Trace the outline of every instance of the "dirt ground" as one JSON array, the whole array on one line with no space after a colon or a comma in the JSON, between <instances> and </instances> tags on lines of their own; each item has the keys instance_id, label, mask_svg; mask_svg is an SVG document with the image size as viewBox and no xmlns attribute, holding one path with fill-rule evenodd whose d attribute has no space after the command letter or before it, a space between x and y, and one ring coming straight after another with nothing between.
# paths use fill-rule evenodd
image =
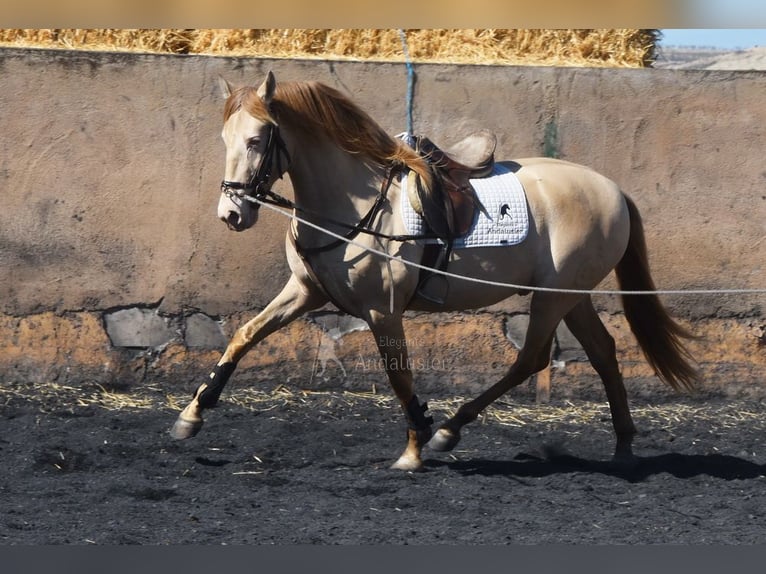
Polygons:
<instances>
[{"instance_id":1,"label":"dirt ground","mask_svg":"<svg viewBox=\"0 0 766 574\"><path fill-rule=\"evenodd\" d=\"M749 544L766 542L766 405L762 399L713 396L678 397L670 392L633 399L634 416L641 433L636 442L637 463L630 468L610 463L613 442L607 405L599 395L552 399L551 404L535 405L533 394L522 388L486 412L486 416L465 429L462 442L454 453L425 452L426 470L421 473L403 473L387 469L405 444L403 416L388 392L304 391L279 385L262 385L258 390L231 383L219 407L207 413L206 424L198 436L185 442L172 441L167 432L193 387L178 383L170 389L150 384L125 391L84 384L79 388L7 382L0 385L0 457L0 544L413 544L535 544L539 543L610 544ZM459 403L458 398L434 395L427 397L438 425Z\"/></svg>"}]
</instances>

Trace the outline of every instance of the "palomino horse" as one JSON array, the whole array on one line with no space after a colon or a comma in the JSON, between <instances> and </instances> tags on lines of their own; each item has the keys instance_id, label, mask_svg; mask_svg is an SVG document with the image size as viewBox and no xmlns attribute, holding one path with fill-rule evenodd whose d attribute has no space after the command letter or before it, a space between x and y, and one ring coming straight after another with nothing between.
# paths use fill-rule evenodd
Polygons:
<instances>
[{"instance_id":1,"label":"palomino horse","mask_svg":"<svg viewBox=\"0 0 766 574\"><path fill-rule=\"evenodd\" d=\"M404 263L423 261L424 243L407 237L399 206L401 189L397 175L408 170L418 173L426 183L434 181L427 162L409 146L385 133L365 112L336 90L317 82L277 82L270 71L261 86L233 89L222 81L226 98L222 136L226 147L225 175L217 215L233 230L242 231L256 224L260 200L291 207L306 220L354 239L353 243L335 240L309 224L292 221L286 236L286 257L292 274L283 289L261 313L238 329L212 372L180 414L170 434L177 438L192 437L202 427L202 410L214 406L240 359L258 342L301 315L329 302L368 323L386 367L388 379L403 409L408 425L408 441L393 469L416 470L422 468L421 449L425 445L442 452L457 445L462 427L474 420L490 403L548 365L554 331L562 319L583 347L605 387L616 435L615 457L631 457L634 428L613 341L596 312L588 293L533 291L524 346L505 375L482 394L462 407L433 434L426 406L415 396L403 325L405 310L452 311L485 307L520 292L507 284L555 289L592 290L614 268L621 288L631 291L653 291L640 215L632 201L610 180L586 167L542 157L500 163L514 168L527 194L529 231L525 241L511 246L460 249L451 254L450 273L500 282L503 286L475 284L449 277L446 297L440 303L419 293L419 270ZM675 388L691 387L696 377L681 339L691 336L668 316L655 294L623 296L624 313L646 357L659 377ZM293 203L273 193L270 186L287 171L296 197ZM392 261L364 250L366 246L398 257Z\"/></svg>"}]
</instances>

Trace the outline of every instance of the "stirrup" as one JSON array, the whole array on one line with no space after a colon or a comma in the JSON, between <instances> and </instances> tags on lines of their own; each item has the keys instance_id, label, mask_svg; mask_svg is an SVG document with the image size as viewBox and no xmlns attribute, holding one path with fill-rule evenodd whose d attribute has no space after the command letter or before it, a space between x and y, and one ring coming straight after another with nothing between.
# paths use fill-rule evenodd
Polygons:
<instances>
[{"instance_id":1,"label":"stirrup","mask_svg":"<svg viewBox=\"0 0 766 574\"><path fill-rule=\"evenodd\" d=\"M421 298L437 305L444 305L449 292L449 283L447 279L444 275L431 274L420 283L417 289L416 294ZM425 289L430 282L431 284L433 280L441 280L443 283L442 293L436 294L430 294L425 291Z\"/></svg>"}]
</instances>

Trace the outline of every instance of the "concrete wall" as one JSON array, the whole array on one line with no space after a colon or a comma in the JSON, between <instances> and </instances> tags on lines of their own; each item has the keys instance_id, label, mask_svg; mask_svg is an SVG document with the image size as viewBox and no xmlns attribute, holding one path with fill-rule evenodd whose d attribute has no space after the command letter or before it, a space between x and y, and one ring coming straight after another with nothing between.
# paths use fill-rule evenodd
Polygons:
<instances>
[{"instance_id":1,"label":"concrete wall","mask_svg":"<svg viewBox=\"0 0 766 574\"><path fill-rule=\"evenodd\" d=\"M406 71L401 64L250 59L14 50L0 50L0 183L4 205L0 215L0 368L3 378L138 380L159 378L169 382L206 372L237 325L265 305L288 277L282 254L285 220L264 212L257 227L244 234L231 233L214 216L225 153L220 138L222 102L217 89L218 74L235 83L258 83L269 68L282 80L318 79L349 93L392 134L406 129ZM644 217L654 277L661 288L766 288L766 168L766 76L762 73L417 65L413 114L416 131L447 145L475 127L490 127L499 134L499 159L547 154L589 165L618 181L637 203ZM445 368L422 372L421 377L483 383L496 378L514 354L514 316L523 318L524 298L482 312L459 316L412 317L409 322L418 336L410 343ZM694 346L712 382L726 384L711 374L724 368L749 382L764 383L764 295L706 295L663 298L674 313L710 339ZM355 381L384 380L379 372L368 373L359 358L374 358L370 335L337 314L319 313L292 326L252 352L240 377L277 377L288 367L299 384L321 385L315 366L317 351L332 326L348 335L332 341L345 368L357 366ZM648 375L621 320L616 297L598 297L596 301L615 331L628 374ZM469 324L481 344L471 351L459 343ZM326 384L348 383L336 365L330 364ZM443 363L445 345L456 345L461 362ZM567 364L578 365L583 358L574 343Z\"/></svg>"}]
</instances>

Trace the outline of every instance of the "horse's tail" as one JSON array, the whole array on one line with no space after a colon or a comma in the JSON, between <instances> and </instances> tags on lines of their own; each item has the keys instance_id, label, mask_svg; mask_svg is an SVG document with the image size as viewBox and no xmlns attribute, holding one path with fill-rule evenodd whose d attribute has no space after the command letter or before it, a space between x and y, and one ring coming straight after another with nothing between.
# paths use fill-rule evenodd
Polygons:
<instances>
[{"instance_id":1,"label":"horse's tail","mask_svg":"<svg viewBox=\"0 0 766 574\"><path fill-rule=\"evenodd\" d=\"M696 369L689 362L693 358L683 344L682 339L692 339L696 337L672 319L663 306L656 294L646 295L623 295L622 299L625 316L648 362L654 369L659 378L677 390L694 388L697 377ZM630 218L630 234L627 248L615 270L621 290L632 291L655 291L655 285L650 273L642 221L637 208L631 199L625 196Z\"/></svg>"}]
</instances>

